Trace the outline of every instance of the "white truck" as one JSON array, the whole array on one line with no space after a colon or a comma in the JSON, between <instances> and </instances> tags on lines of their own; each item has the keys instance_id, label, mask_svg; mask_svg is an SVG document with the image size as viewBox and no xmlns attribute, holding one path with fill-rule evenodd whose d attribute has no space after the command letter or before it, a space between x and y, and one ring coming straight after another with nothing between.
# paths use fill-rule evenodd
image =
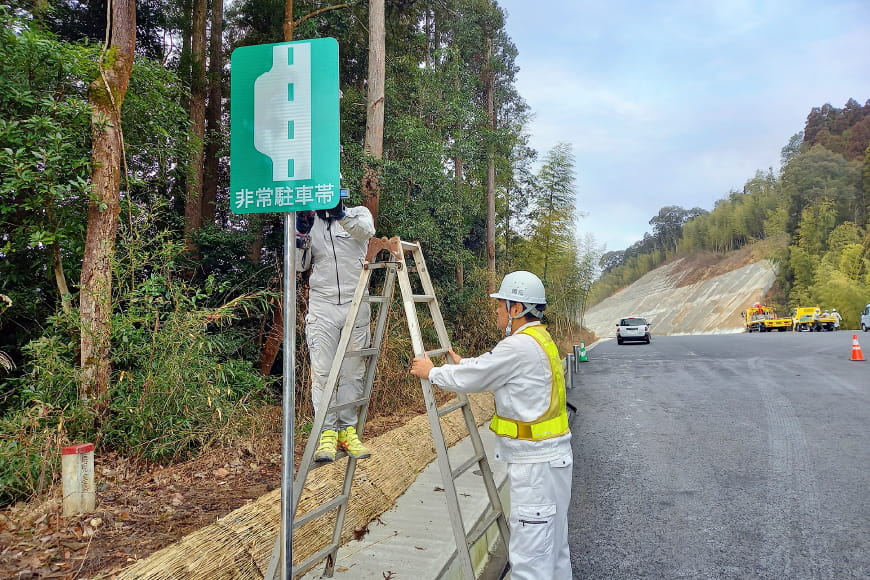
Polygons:
<instances>
[{"instance_id":1,"label":"white truck","mask_svg":"<svg viewBox=\"0 0 870 580\"><path fill-rule=\"evenodd\" d=\"M870 331L870 304L867 304L861 314L861 329L864 333Z\"/></svg>"}]
</instances>

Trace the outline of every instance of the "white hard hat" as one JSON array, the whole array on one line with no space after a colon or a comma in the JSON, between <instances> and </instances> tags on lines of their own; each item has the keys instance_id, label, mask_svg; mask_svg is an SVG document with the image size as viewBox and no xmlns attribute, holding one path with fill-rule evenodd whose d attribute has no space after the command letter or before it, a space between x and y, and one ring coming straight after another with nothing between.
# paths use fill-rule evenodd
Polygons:
<instances>
[{"instance_id":1,"label":"white hard hat","mask_svg":"<svg viewBox=\"0 0 870 580\"><path fill-rule=\"evenodd\" d=\"M539 277L528 271L515 271L506 275L502 281L498 292L489 295L490 297L528 304L546 304L545 290L542 282Z\"/></svg>"},{"instance_id":2,"label":"white hard hat","mask_svg":"<svg viewBox=\"0 0 870 580\"><path fill-rule=\"evenodd\" d=\"M837 312L837 311L834 307L833 312Z\"/></svg>"}]
</instances>

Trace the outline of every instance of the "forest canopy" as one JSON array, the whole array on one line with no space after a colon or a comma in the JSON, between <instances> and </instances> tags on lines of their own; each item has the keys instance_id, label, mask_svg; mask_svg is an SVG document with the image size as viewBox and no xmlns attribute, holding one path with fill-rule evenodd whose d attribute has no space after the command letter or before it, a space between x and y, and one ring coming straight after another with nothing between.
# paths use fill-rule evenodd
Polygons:
<instances>
[{"instance_id":1,"label":"forest canopy","mask_svg":"<svg viewBox=\"0 0 870 580\"><path fill-rule=\"evenodd\" d=\"M114 1L107 34L106 2L51 0L43 3L18 2L0 7L0 350L0 504L47 490L57 472L49 451L71 440L96 440L101 448L157 461L181 460L249 431L261 409L275 405L280 387L280 300L283 245L281 214L235 215L229 209L229 56L237 46L331 36L340 44L342 177L352 205L365 203L377 214L377 235L421 241L452 337L460 348L479 351L497 336L488 324L487 294L503 273L519 268L534 271L559 297L547 311L548 322L566 342L576 333L598 262L594 241L573 236L578 218L573 146L562 142L540 155L528 146L528 107L515 87L517 49L505 31L505 14L496 2L387 2L384 27L383 120L379 127L368 114L372 94L368 2L241 0L231 2ZM298 372L299 425L311 422L306 375ZM414 390L407 377L385 374L392 393ZM386 354L389 364L404 367L405 351ZM300 311L304 310L305 278L300 279ZM305 361L304 341L298 341L298 361ZM291 23L283 13L293 7Z\"/></svg>"}]
</instances>

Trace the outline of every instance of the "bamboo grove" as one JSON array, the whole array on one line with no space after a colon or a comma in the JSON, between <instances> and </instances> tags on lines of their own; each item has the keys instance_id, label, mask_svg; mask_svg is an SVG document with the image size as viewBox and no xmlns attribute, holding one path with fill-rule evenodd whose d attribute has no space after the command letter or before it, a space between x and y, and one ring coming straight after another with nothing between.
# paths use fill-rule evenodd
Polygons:
<instances>
[{"instance_id":1,"label":"bamboo grove","mask_svg":"<svg viewBox=\"0 0 870 580\"><path fill-rule=\"evenodd\" d=\"M772 300L784 313L798 306L817 305L840 310L845 328L857 328L861 310L870 300L870 110L870 99L863 106L851 98L842 109L827 104L810 110L804 129L792 137L782 150L780 170L759 171L747 180L742 191L733 191L717 202L711 211L695 208L689 210L676 206L665 207L649 222L654 230L627 250L603 254L601 264L604 272L593 289L593 301L603 298L675 256L695 252L709 252L721 255L751 245L759 245L762 254L776 264L778 276Z\"/></svg>"}]
</instances>

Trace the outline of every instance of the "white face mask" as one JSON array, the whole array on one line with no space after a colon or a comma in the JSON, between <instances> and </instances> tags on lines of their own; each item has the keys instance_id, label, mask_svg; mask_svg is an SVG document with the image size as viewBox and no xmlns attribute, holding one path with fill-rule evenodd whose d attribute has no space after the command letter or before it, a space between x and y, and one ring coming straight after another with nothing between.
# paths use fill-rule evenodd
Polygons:
<instances>
[{"instance_id":1,"label":"white face mask","mask_svg":"<svg viewBox=\"0 0 870 580\"><path fill-rule=\"evenodd\" d=\"M537 318L541 318L543 315L543 311L536 309L537 305L535 304L519 303L525 308L522 312L516 316L511 316L510 311L511 305L515 303L506 300L505 303L508 319L505 329L505 337L511 336L512 322L515 319L521 318L530 313Z\"/></svg>"}]
</instances>

